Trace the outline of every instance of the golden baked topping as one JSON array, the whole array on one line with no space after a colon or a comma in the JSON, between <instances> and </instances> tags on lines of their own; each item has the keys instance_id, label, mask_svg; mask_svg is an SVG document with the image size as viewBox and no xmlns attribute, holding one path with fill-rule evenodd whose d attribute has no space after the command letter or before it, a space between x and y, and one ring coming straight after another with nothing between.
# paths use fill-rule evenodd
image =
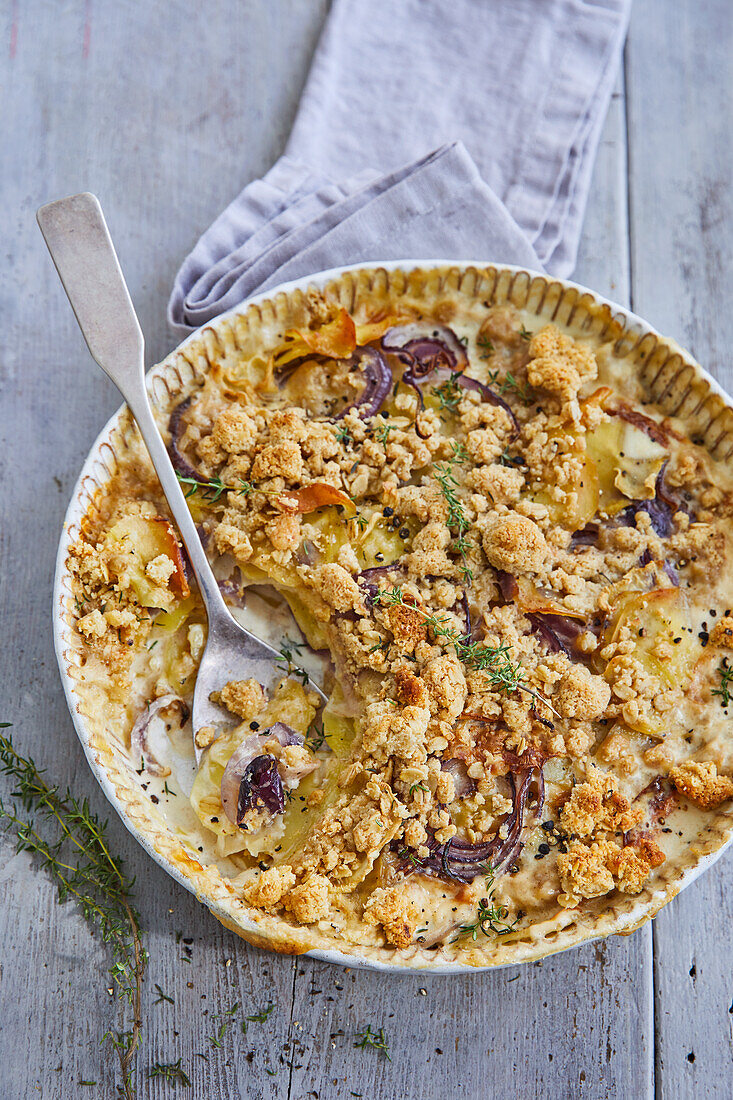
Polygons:
<instances>
[{"instance_id":1,"label":"golden baked topping","mask_svg":"<svg viewBox=\"0 0 733 1100\"><path fill-rule=\"evenodd\" d=\"M223 350L202 381L171 413L171 446L197 523L226 597L240 618L282 650L276 685L231 681L212 700L222 706L222 726L191 731L183 716L206 637L205 617L149 466L138 452L119 470L89 514L69 559L87 676L97 677L123 737L136 721L134 769L172 785L189 858L215 861L238 905L281 928L309 929L310 942L410 952L440 944L447 957L461 957L574 907L599 914L612 898L641 893L697 831L691 824L733 795L729 694L733 590L728 544L733 478L643 395L609 342L535 322L508 306L457 298L437 303L430 317L407 296L387 309L356 303L352 317L342 304L314 291L301 299L299 323L281 327L268 346ZM320 660L330 701L323 710L299 671L301 662Z\"/></svg>"}]
</instances>

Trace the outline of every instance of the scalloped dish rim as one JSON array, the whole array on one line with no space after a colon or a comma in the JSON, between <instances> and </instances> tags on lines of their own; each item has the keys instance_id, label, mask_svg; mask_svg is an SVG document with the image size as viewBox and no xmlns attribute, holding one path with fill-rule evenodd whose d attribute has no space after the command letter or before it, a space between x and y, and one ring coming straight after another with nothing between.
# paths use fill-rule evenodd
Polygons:
<instances>
[{"instance_id":1,"label":"scalloped dish rim","mask_svg":"<svg viewBox=\"0 0 733 1100\"><path fill-rule=\"evenodd\" d=\"M56 558L53 592L53 625L54 645L70 715L88 762L105 795L132 836L171 877L201 900L221 923L253 944L284 953L305 954L317 959L338 964L399 973L463 974L498 969L533 961L612 934L630 934L656 915L662 907L717 861L733 841L733 810L718 815L728 819L727 829L721 829L717 849L701 853L695 863L681 870L673 882L660 882L629 905L628 911L615 915L611 927L601 927L558 947L548 938L536 944L536 949L518 959L477 965L454 961L406 960L392 950L393 960L322 947L304 948L293 938L279 941L254 920L243 920L206 893L174 862L156 847L151 828L144 830L135 820L92 744L93 731L87 718L79 710L81 702L65 651L72 639L73 628L66 619L64 582L72 528L81 521L90 503L85 484L89 478L99 486L95 465L104 462L101 451L119 425L126 406L122 404L104 426L91 447L74 486L64 520ZM650 335L680 357L682 368L692 367L697 378L731 410L733 399L691 355L630 310L577 283L513 265L484 261L412 260L408 259L341 266L304 276L261 293L223 313L189 335L146 374L148 389L157 378L164 379L176 357L209 330L216 330L224 322L278 296L313 287L320 289L341 277L366 271L405 272L444 270L459 272L462 278L471 270L497 272L497 284L503 273L510 275L512 288L517 277L526 275L530 289L536 279L588 297L595 308L608 310L623 326L624 333L630 328L642 339ZM597 924L607 925L608 912L597 918Z\"/></svg>"}]
</instances>

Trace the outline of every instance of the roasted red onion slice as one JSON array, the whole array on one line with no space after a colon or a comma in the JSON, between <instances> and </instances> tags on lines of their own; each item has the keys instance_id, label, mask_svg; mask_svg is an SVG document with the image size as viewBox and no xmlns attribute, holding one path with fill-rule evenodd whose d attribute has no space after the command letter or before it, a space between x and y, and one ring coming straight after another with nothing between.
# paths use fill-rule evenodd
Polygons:
<instances>
[{"instance_id":1,"label":"roasted red onion slice","mask_svg":"<svg viewBox=\"0 0 733 1100\"><path fill-rule=\"evenodd\" d=\"M680 577L673 565L669 561L665 560L662 565L662 568L674 586L679 588L680 582Z\"/></svg>"},{"instance_id":2,"label":"roasted red onion slice","mask_svg":"<svg viewBox=\"0 0 733 1100\"><path fill-rule=\"evenodd\" d=\"M609 412L642 431L655 442L664 447L669 447L669 435L659 423L630 407L624 402L619 402L615 408L609 408Z\"/></svg>"},{"instance_id":3,"label":"roasted red onion slice","mask_svg":"<svg viewBox=\"0 0 733 1100\"><path fill-rule=\"evenodd\" d=\"M555 613L541 612L527 612L526 617L530 621L533 630L545 641L552 652L563 652L572 657L576 654L577 640L589 628L584 621Z\"/></svg>"},{"instance_id":4,"label":"roasted red onion slice","mask_svg":"<svg viewBox=\"0 0 733 1100\"><path fill-rule=\"evenodd\" d=\"M365 387L359 399L341 410L333 419L337 421L353 410L358 410L360 417L366 419L378 413L393 384L393 374L383 355L374 347L358 348L351 360L362 368L366 379Z\"/></svg>"},{"instance_id":5,"label":"roasted red onion slice","mask_svg":"<svg viewBox=\"0 0 733 1100\"><path fill-rule=\"evenodd\" d=\"M358 584L366 590L366 604L371 607L379 589L378 583L376 583L377 578L385 576L391 571L405 572L405 566L395 563L369 568L361 572L356 579Z\"/></svg>"},{"instance_id":6,"label":"roasted red onion slice","mask_svg":"<svg viewBox=\"0 0 733 1100\"><path fill-rule=\"evenodd\" d=\"M148 745L147 736L151 721L163 711L175 707L180 710L180 719L182 724L188 719L189 709L182 699L172 694L167 694L156 699L147 705L135 721L131 733L131 754L134 760L142 758L145 769L151 776L162 777L170 774L170 769L155 759Z\"/></svg>"},{"instance_id":7,"label":"roasted red onion slice","mask_svg":"<svg viewBox=\"0 0 733 1100\"><path fill-rule=\"evenodd\" d=\"M573 532L571 536L571 547L582 546L598 546L601 529L599 523L590 522L585 527L580 530Z\"/></svg>"},{"instance_id":8,"label":"roasted red onion slice","mask_svg":"<svg viewBox=\"0 0 733 1100\"><path fill-rule=\"evenodd\" d=\"M652 528L659 537L665 538L672 534L673 527L671 510L663 503L656 500L644 500L635 502L624 509L619 514L618 518L622 526L634 527L636 514L643 511L648 514Z\"/></svg>"},{"instance_id":9,"label":"roasted red onion slice","mask_svg":"<svg viewBox=\"0 0 733 1100\"><path fill-rule=\"evenodd\" d=\"M465 348L452 329L446 326L438 326L416 323L407 325L392 327L385 332L382 338L382 346L385 351L395 354L412 369L412 373L415 378L423 378L433 371L439 369L449 369L455 371L464 371L468 366L468 359Z\"/></svg>"},{"instance_id":10,"label":"roasted red onion slice","mask_svg":"<svg viewBox=\"0 0 733 1100\"><path fill-rule=\"evenodd\" d=\"M276 761L271 756L262 754L262 747L267 740L274 738L283 746L305 743L303 736L284 723L278 722L271 727L245 738L232 755L227 763L221 782L221 798L224 811L231 822L237 825L241 824L241 816L239 812L241 798L240 794L249 766L258 758ZM278 770L278 781L282 789L284 779L289 788L297 785L301 777L313 768L301 769L297 777L298 769L289 769L283 766L283 777ZM253 790L253 773L247 778L248 788ZM274 812L282 812L282 808Z\"/></svg>"},{"instance_id":11,"label":"roasted red onion slice","mask_svg":"<svg viewBox=\"0 0 733 1100\"><path fill-rule=\"evenodd\" d=\"M194 467L182 453L179 446L180 439L184 430L181 422L183 414L189 409L192 399L191 395L175 407L169 416L168 428L170 435L170 441L167 448L174 468L179 475L183 477L192 478L201 483L208 483L209 479Z\"/></svg>"},{"instance_id":12,"label":"roasted red onion slice","mask_svg":"<svg viewBox=\"0 0 733 1100\"><path fill-rule=\"evenodd\" d=\"M242 576L239 567L235 567L234 571L230 577L226 579L218 579L217 583L220 591L228 604L239 607L244 607L246 600L246 594L243 588Z\"/></svg>"},{"instance_id":13,"label":"roasted red onion slice","mask_svg":"<svg viewBox=\"0 0 733 1100\"><path fill-rule=\"evenodd\" d=\"M458 758L454 758L441 761L441 770L447 772L452 776L454 784L455 795L458 800L464 799L474 792L476 788L475 781L468 776L466 762Z\"/></svg>"},{"instance_id":14,"label":"roasted red onion slice","mask_svg":"<svg viewBox=\"0 0 733 1100\"><path fill-rule=\"evenodd\" d=\"M473 629L467 593L464 590L461 601L462 608L464 615L466 627L465 636L469 641L473 641Z\"/></svg>"},{"instance_id":15,"label":"roasted red onion slice","mask_svg":"<svg viewBox=\"0 0 733 1100\"><path fill-rule=\"evenodd\" d=\"M497 570L497 582L499 586L502 597L507 603L515 600L518 594L518 584L516 578L511 574L503 570Z\"/></svg>"},{"instance_id":16,"label":"roasted red onion slice","mask_svg":"<svg viewBox=\"0 0 733 1100\"><path fill-rule=\"evenodd\" d=\"M466 350L454 332L446 326L430 327L415 324L389 329L382 338L382 349L397 356L406 367L401 380L417 392L421 409L425 406L420 384L431 374L440 370L449 370L454 373L457 384L480 393L483 400L503 409L511 419L515 436L519 431L519 425L513 411L506 401L486 384L464 373L469 365Z\"/></svg>"},{"instance_id":17,"label":"roasted red onion slice","mask_svg":"<svg viewBox=\"0 0 733 1100\"><path fill-rule=\"evenodd\" d=\"M260 755L249 763L241 780L239 787L235 825L241 826L248 811L252 809L264 809L274 816L283 812L285 804L284 790L275 758L269 755Z\"/></svg>"},{"instance_id":18,"label":"roasted red onion slice","mask_svg":"<svg viewBox=\"0 0 733 1100\"><path fill-rule=\"evenodd\" d=\"M543 758L533 750L516 759L521 763L517 770L509 772L513 809L501 824L507 829L506 837L502 838L497 831L494 837L487 841L475 844L453 838L441 846L430 836L427 843L430 854L422 859L412 855L402 865L401 869L407 874L416 871L433 876L462 883L470 883L479 875L499 869L503 865L511 865L521 849L520 837L524 823L524 815L534 771L538 773L536 816L540 816L544 801L544 781L542 773ZM529 766L521 766L525 759Z\"/></svg>"}]
</instances>

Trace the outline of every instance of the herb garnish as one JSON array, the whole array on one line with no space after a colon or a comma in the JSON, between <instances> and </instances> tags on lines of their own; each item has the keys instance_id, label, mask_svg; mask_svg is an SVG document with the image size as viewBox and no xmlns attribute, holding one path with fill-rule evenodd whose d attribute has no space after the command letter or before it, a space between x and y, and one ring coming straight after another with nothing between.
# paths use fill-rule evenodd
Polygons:
<instances>
[{"instance_id":1,"label":"herb garnish","mask_svg":"<svg viewBox=\"0 0 733 1100\"><path fill-rule=\"evenodd\" d=\"M186 500L199 491L204 499L211 503L216 503L225 491L232 491L229 486L224 485L219 477L215 478L208 482L202 482L193 477L185 477L177 472L177 477L181 485L188 487L188 491L184 493Z\"/></svg>"},{"instance_id":2,"label":"herb garnish","mask_svg":"<svg viewBox=\"0 0 733 1100\"><path fill-rule=\"evenodd\" d=\"M374 432L375 438L386 447L389 437L390 432L397 429L397 425L382 422L377 426Z\"/></svg>"},{"instance_id":3,"label":"herb garnish","mask_svg":"<svg viewBox=\"0 0 733 1100\"><path fill-rule=\"evenodd\" d=\"M318 752L323 746L326 740L323 722L319 724L314 720L310 725L306 733L305 742L308 749L312 752Z\"/></svg>"},{"instance_id":4,"label":"herb garnish","mask_svg":"<svg viewBox=\"0 0 733 1100\"><path fill-rule=\"evenodd\" d=\"M346 425L340 425L336 432L336 440L346 446L352 442L352 438L349 429Z\"/></svg>"},{"instance_id":5,"label":"herb garnish","mask_svg":"<svg viewBox=\"0 0 733 1100\"><path fill-rule=\"evenodd\" d=\"M300 679L305 686L309 681L309 675L306 670L297 664L294 660L294 653L298 655L304 647L305 643L296 641L286 637L280 647L279 651L285 664L277 663L275 667L289 675L293 675L296 679Z\"/></svg>"},{"instance_id":6,"label":"herb garnish","mask_svg":"<svg viewBox=\"0 0 733 1100\"><path fill-rule=\"evenodd\" d=\"M487 878L487 895L479 900L476 920L472 923L461 925L456 939L469 934L473 941L477 940L479 932L488 937L492 934L502 936L514 930L518 917L510 924L505 923L509 911L503 906L498 906L491 904L494 892L494 877L490 874Z\"/></svg>"},{"instance_id":7,"label":"herb garnish","mask_svg":"<svg viewBox=\"0 0 733 1100\"><path fill-rule=\"evenodd\" d=\"M185 477L177 472L176 475L181 486L185 486L189 488L184 494L187 500L199 491L205 501L212 504L218 501L224 492L234 492L246 497L255 492L264 492L264 490L259 490L250 482L239 478L239 487L224 484L218 476L207 482L203 482L193 477Z\"/></svg>"},{"instance_id":8,"label":"herb garnish","mask_svg":"<svg viewBox=\"0 0 733 1100\"><path fill-rule=\"evenodd\" d=\"M180 1058L174 1063L156 1063L151 1067L148 1076L149 1079L160 1077L172 1084L178 1083L190 1087L191 1083L190 1079L181 1066L182 1059Z\"/></svg>"},{"instance_id":9,"label":"herb garnish","mask_svg":"<svg viewBox=\"0 0 733 1100\"><path fill-rule=\"evenodd\" d=\"M409 790L409 795L412 796L416 790L420 790L426 793L430 793L429 788L423 781L418 781L413 783Z\"/></svg>"},{"instance_id":10,"label":"herb garnish","mask_svg":"<svg viewBox=\"0 0 733 1100\"><path fill-rule=\"evenodd\" d=\"M721 698L720 706L724 708L730 705L731 699L731 680L733 680L733 668L729 667L727 658L724 658L722 663L716 670L721 680L719 687L712 689L711 694Z\"/></svg>"},{"instance_id":11,"label":"herb garnish","mask_svg":"<svg viewBox=\"0 0 733 1100\"><path fill-rule=\"evenodd\" d=\"M462 570L465 582L469 583L472 578L472 573L466 562L466 553L473 545L467 537L467 532L470 526L469 520L463 504L456 491L458 483L453 471L455 462L459 460L454 446L454 459L434 464L435 476L443 495L448 505L448 515L446 522L447 528L456 530L456 536L452 544L452 548L461 555L463 562Z\"/></svg>"},{"instance_id":12,"label":"herb garnish","mask_svg":"<svg viewBox=\"0 0 733 1100\"><path fill-rule=\"evenodd\" d=\"M114 962L110 970L120 998L129 1004L132 1014L131 1027L117 1032L108 1031L103 1038L109 1041L118 1054L122 1075L122 1097L133 1100L132 1066L142 1027L141 1000L142 983L147 957L142 945L139 917L131 902L132 881L128 877L120 860L111 855L106 824L91 812L87 801L74 798L68 788L64 793L47 783L31 757L25 758L16 752L11 736L0 735L0 770L17 782L11 797L18 800L7 806L0 798L0 819L4 820L6 830L15 834L17 851L27 851L35 855L56 884L60 901L73 898L90 926L97 929L112 951ZM41 822L56 833L52 840L42 836L33 817L26 819L20 816L21 807L28 814L37 815ZM7 728L10 723L0 723L0 728Z\"/></svg>"},{"instance_id":13,"label":"herb garnish","mask_svg":"<svg viewBox=\"0 0 733 1100\"><path fill-rule=\"evenodd\" d=\"M556 713L549 702L524 682L524 671L521 662L512 660L512 647L507 642L492 647L481 641L473 641L469 636L461 634L450 625L449 617L429 613L406 602L402 587L395 586L390 589L378 591L372 599L373 605L384 606L404 605L418 611L438 642L443 641L453 647L459 659L469 668L483 672L488 676L491 687L508 692L519 690L524 691Z\"/></svg>"},{"instance_id":14,"label":"herb garnish","mask_svg":"<svg viewBox=\"0 0 733 1100\"><path fill-rule=\"evenodd\" d=\"M499 393L503 395L512 389L521 401L527 405L530 401L530 392L528 387L524 386L515 379L511 372L507 372L498 387ZM488 379L490 385L496 386L499 381L499 370L489 372Z\"/></svg>"},{"instance_id":15,"label":"herb garnish","mask_svg":"<svg viewBox=\"0 0 733 1100\"><path fill-rule=\"evenodd\" d=\"M242 1033L246 1035L248 1022L264 1023L269 1019L275 1008L275 1003L270 1003L266 1008L258 1013L256 1013L246 1016L244 1021L242 1021Z\"/></svg>"},{"instance_id":16,"label":"herb garnish","mask_svg":"<svg viewBox=\"0 0 733 1100\"><path fill-rule=\"evenodd\" d=\"M495 349L493 344L489 337L483 334L478 336L477 341L477 345L483 349L486 354L481 356L482 359L487 359L491 353L493 353Z\"/></svg>"},{"instance_id":17,"label":"herb garnish","mask_svg":"<svg viewBox=\"0 0 733 1100\"><path fill-rule=\"evenodd\" d=\"M388 1041L383 1027L377 1032L371 1032L371 1025L367 1025L366 1030L361 1034L357 1034L357 1042L353 1043L355 1048L364 1049L370 1047L382 1052L391 1062L388 1046Z\"/></svg>"},{"instance_id":18,"label":"herb garnish","mask_svg":"<svg viewBox=\"0 0 733 1100\"><path fill-rule=\"evenodd\" d=\"M158 983L155 984L155 989L158 994L158 996L154 1002L156 1004L163 1002L174 1004L174 999L168 995L163 991Z\"/></svg>"},{"instance_id":19,"label":"herb garnish","mask_svg":"<svg viewBox=\"0 0 733 1100\"><path fill-rule=\"evenodd\" d=\"M437 397L440 409L454 414L464 394L459 382L460 372L452 372L449 378L438 386L432 388L433 394Z\"/></svg>"}]
</instances>

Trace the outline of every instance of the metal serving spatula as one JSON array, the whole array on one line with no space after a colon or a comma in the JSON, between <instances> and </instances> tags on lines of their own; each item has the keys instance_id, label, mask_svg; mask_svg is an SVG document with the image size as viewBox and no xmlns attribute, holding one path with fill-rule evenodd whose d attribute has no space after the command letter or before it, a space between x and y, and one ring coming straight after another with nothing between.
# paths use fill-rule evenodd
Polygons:
<instances>
[{"instance_id":1,"label":"metal serving spatula","mask_svg":"<svg viewBox=\"0 0 733 1100\"><path fill-rule=\"evenodd\" d=\"M211 693L220 690L228 681L252 677L267 687L275 677L275 664L283 656L236 622L223 600L165 446L154 419L145 385L143 336L98 199L90 193L81 193L42 206L37 213L37 220L92 357L116 385L131 410L146 445L195 574L208 619L208 638L199 668L194 692L192 721L194 733L205 725L219 729L226 714L209 699ZM311 679L309 684L325 702L327 697ZM198 763L202 752L193 741Z\"/></svg>"}]
</instances>

